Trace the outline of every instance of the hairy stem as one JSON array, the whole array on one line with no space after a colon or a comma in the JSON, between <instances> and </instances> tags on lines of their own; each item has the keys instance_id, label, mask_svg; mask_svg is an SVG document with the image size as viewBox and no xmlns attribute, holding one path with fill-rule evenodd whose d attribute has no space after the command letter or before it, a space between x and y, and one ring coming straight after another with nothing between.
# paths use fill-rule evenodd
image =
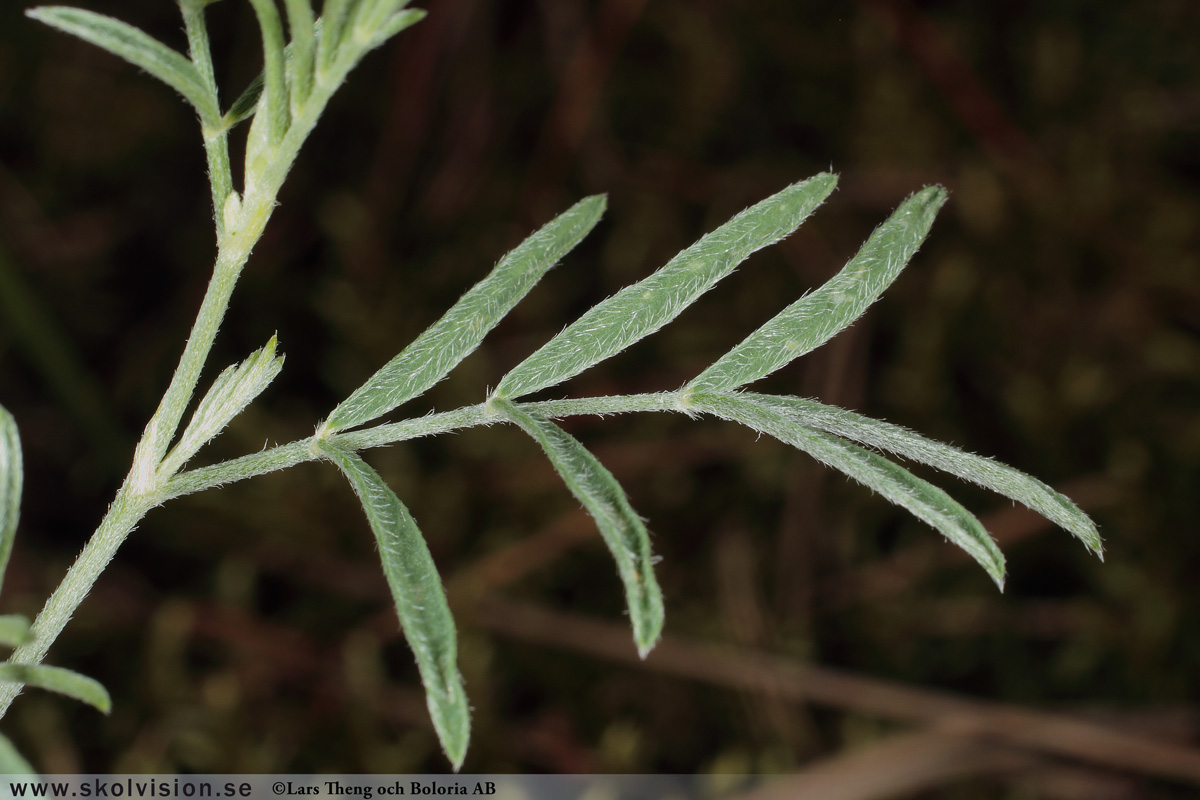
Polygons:
<instances>
[{"instance_id":1,"label":"hairy stem","mask_svg":"<svg viewBox=\"0 0 1200 800\"><path fill-rule=\"evenodd\" d=\"M213 274L176 370L135 451L132 467L106 516L31 626L31 639L12 653L11 664L39 664L120 546L149 509L172 497L198 490L205 481L180 482L173 473L180 465L163 462L192 398L241 271L270 218L279 191L302 146L336 89L369 47L358 43L331 59L308 93L301 91L290 109L286 96L281 22L273 0L251 0L263 28L268 100L258 109L263 119L252 124L247 151L244 197L234 191L226 130L220 117L215 78L203 9L210 0L179 0L192 58L215 110L201 116L215 215L218 249ZM271 469L256 468L234 477L208 477L208 487L315 458L307 440L271 450ZM0 682L0 718L24 684ZM300 29L310 22L300 11L301 2L288 3L290 18L301 40L308 34ZM478 411L478 424L491 418L487 411ZM256 137L256 127L266 134Z\"/></svg>"},{"instance_id":2,"label":"hairy stem","mask_svg":"<svg viewBox=\"0 0 1200 800\"><path fill-rule=\"evenodd\" d=\"M164 488L163 500L182 496L284 469L319 458L312 448L318 437L313 436L235 459L181 473L173 477ZM346 450L356 451L498 422L508 422L492 412L486 402L477 405L330 436L329 440ZM549 419L569 416L660 411L689 411L680 404L679 393L673 392L522 403L521 408Z\"/></svg>"},{"instance_id":3,"label":"hairy stem","mask_svg":"<svg viewBox=\"0 0 1200 800\"><path fill-rule=\"evenodd\" d=\"M227 130L216 121L211 131L208 125L201 125L208 166L213 201L215 222L218 239L224 235L223 207L233 188L232 170L230 161ZM183 2L181 8L189 44L189 55L214 98L219 98L202 4Z\"/></svg>"},{"instance_id":4,"label":"hairy stem","mask_svg":"<svg viewBox=\"0 0 1200 800\"><path fill-rule=\"evenodd\" d=\"M133 468L100 526L32 625L32 638L13 653L12 663L39 664L119 547L150 508L174 498L321 459L316 436L281 445L262 452L170 476L150 475L150 484L143 487L137 466L144 458L142 450L151 433L149 426ZM329 440L346 450L355 451L502 421L486 402L450 411L330 436ZM528 411L547 418L586 415L658 411L689 411L680 403L680 393L672 392L536 402L519 404ZM0 684L0 718L22 688L17 684ZM213 305L228 294L224 288L209 287ZM211 306L207 296L204 308ZM192 339L200 341L194 330Z\"/></svg>"},{"instance_id":5,"label":"hairy stem","mask_svg":"<svg viewBox=\"0 0 1200 800\"><path fill-rule=\"evenodd\" d=\"M157 485L157 469L166 452L198 383L199 377L208 356L248 252L229 257L224 254L218 257L212 278L177 368L156 412L147 425L135 456L134 469L131 474L136 490L149 494Z\"/></svg>"},{"instance_id":6,"label":"hairy stem","mask_svg":"<svg viewBox=\"0 0 1200 800\"><path fill-rule=\"evenodd\" d=\"M63 580L51 596L31 626L29 639L15 650L8 660L11 664L34 665L39 664L128 534L155 503L155 499L139 494L132 489L132 473L118 493L100 526L79 555ZM12 702L22 689L23 684L4 682L0 684L0 717L4 716Z\"/></svg>"},{"instance_id":7,"label":"hairy stem","mask_svg":"<svg viewBox=\"0 0 1200 800\"><path fill-rule=\"evenodd\" d=\"M104 519L31 626L31 639L15 651L9 661L18 664L39 664L122 543L148 510L162 501L162 487L169 476L159 475L159 467L197 384L235 284L248 252L248 247L243 253L219 256L214 273L185 349L168 389L136 448L132 468ZM0 686L0 717L4 714L23 685L3 682Z\"/></svg>"}]
</instances>

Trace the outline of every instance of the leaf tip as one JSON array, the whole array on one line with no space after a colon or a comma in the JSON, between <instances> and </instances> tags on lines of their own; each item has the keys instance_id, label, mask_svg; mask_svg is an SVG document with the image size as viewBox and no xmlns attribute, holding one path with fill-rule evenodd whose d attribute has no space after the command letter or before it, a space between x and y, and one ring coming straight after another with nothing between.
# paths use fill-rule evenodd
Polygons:
<instances>
[{"instance_id":1,"label":"leaf tip","mask_svg":"<svg viewBox=\"0 0 1200 800\"><path fill-rule=\"evenodd\" d=\"M1001 593L1004 593L1007 576L1006 563L1003 554L996 550L992 559L980 562Z\"/></svg>"},{"instance_id":2,"label":"leaf tip","mask_svg":"<svg viewBox=\"0 0 1200 800\"><path fill-rule=\"evenodd\" d=\"M839 181L839 174L829 171L816 174L810 181L816 181L823 185L829 185L831 188L836 187Z\"/></svg>"},{"instance_id":3,"label":"leaf tip","mask_svg":"<svg viewBox=\"0 0 1200 800\"><path fill-rule=\"evenodd\" d=\"M634 620L634 636L639 658L644 661L659 642L664 625L663 605L655 582L651 590L653 601L648 609L638 618Z\"/></svg>"},{"instance_id":4,"label":"leaf tip","mask_svg":"<svg viewBox=\"0 0 1200 800\"><path fill-rule=\"evenodd\" d=\"M435 717L435 727L444 753L450 762L454 772L458 773L464 764L470 737L470 722L469 711L464 711L455 719L441 719ZM462 699L463 706L467 705L465 695Z\"/></svg>"},{"instance_id":5,"label":"leaf tip","mask_svg":"<svg viewBox=\"0 0 1200 800\"><path fill-rule=\"evenodd\" d=\"M932 214L936 214L949 198L949 192L945 187L938 184L933 184L925 187L913 195L913 199L920 205L923 212Z\"/></svg>"},{"instance_id":6,"label":"leaf tip","mask_svg":"<svg viewBox=\"0 0 1200 800\"><path fill-rule=\"evenodd\" d=\"M808 198L813 197L820 198L815 202L820 203L834 191L839 181L839 177L836 173L828 172L821 172L805 180L793 184L784 192L795 192L799 197Z\"/></svg>"},{"instance_id":7,"label":"leaf tip","mask_svg":"<svg viewBox=\"0 0 1200 800\"><path fill-rule=\"evenodd\" d=\"M1103 541L1095 524L1091 522L1090 518L1086 518L1089 524L1082 538L1086 546L1098 557L1101 562L1104 562L1104 550Z\"/></svg>"},{"instance_id":8,"label":"leaf tip","mask_svg":"<svg viewBox=\"0 0 1200 800\"><path fill-rule=\"evenodd\" d=\"M585 197L582 203L586 204L591 208L595 208L596 213L602 214L607 208L607 193L599 193Z\"/></svg>"}]
</instances>

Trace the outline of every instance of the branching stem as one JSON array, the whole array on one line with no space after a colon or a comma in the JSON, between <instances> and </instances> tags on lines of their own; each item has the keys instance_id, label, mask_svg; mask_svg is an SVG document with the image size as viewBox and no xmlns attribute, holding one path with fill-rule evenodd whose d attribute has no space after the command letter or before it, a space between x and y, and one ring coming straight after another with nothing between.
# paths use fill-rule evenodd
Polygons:
<instances>
[{"instance_id":1,"label":"branching stem","mask_svg":"<svg viewBox=\"0 0 1200 800\"><path fill-rule=\"evenodd\" d=\"M199 381L237 281L274 208L278 192L302 146L335 91L368 48L351 49L330 62L329 69L293 107L296 115L289 127L283 128L289 108L285 100L281 109L277 102L285 88L282 82L282 45L277 12L273 17L262 3L255 8L264 12L267 39L269 88L276 92L269 139L247 163L244 198L234 193L226 130L217 118L201 120L214 205L218 252L211 280L172 380L136 448L132 467L105 517L33 623L30 640L12 652L10 664L38 665L128 535L151 508L174 496L191 492L176 489L182 483L163 463ZM202 0L181 0L179 4L188 37L190 55L215 109L219 106ZM20 683L0 682L0 718L23 688ZM277 469L312 458L294 458L298 445L275 449ZM210 485L220 484L226 480L210 480Z\"/></svg>"}]
</instances>

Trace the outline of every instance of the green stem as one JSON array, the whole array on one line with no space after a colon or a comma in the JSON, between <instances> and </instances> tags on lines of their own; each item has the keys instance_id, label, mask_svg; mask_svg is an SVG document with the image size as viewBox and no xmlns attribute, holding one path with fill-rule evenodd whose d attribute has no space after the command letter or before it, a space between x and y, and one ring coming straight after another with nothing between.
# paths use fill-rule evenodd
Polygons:
<instances>
[{"instance_id":1,"label":"green stem","mask_svg":"<svg viewBox=\"0 0 1200 800\"><path fill-rule=\"evenodd\" d=\"M132 473L119 492L100 526L89 541L31 626L29 639L10 654L9 663L35 666L41 661L126 537L144 515L156 503L155 499L140 495L131 488ZM0 718L4 715L24 685L15 683L0 683Z\"/></svg>"},{"instance_id":2,"label":"green stem","mask_svg":"<svg viewBox=\"0 0 1200 800\"><path fill-rule=\"evenodd\" d=\"M157 468L165 455L195 389L248 252L238 252L232 254L220 253L199 312L172 380L158 408L146 428L135 455L134 470L131 474L138 489L145 491L155 486Z\"/></svg>"},{"instance_id":3,"label":"green stem","mask_svg":"<svg viewBox=\"0 0 1200 800\"><path fill-rule=\"evenodd\" d=\"M226 199L233 190L232 170L229 155L227 130L217 120L212 129L207 125L202 125L202 132L208 165L214 210L215 225L218 239L223 236L225 227L223 210ZM189 52L191 59L214 98L219 98L202 3L184 1L180 4L189 44Z\"/></svg>"},{"instance_id":4,"label":"green stem","mask_svg":"<svg viewBox=\"0 0 1200 800\"><path fill-rule=\"evenodd\" d=\"M282 33L278 13L271 0L252 0L263 28L268 94L274 82L275 96L284 102L282 114L268 113L269 118L282 120L283 126L268 125L267 141L255 143L253 125L247 155L244 198L233 193L226 134L216 130L220 120L202 120L216 215L218 253L212 277L178 365L169 386L135 450L133 464L107 515L31 626L31 639L12 653L13 664L39 664L126 537L148 511L170 497L190 492L175 490L178 481L162 463L194 392L240 273L271 216L279 189L306 139L338 86L365 51L354 51L335 61L313 88L310 99L289 127L287 102L283 84ZM193 59L215 99L215 79L202 11L206 0L180 0ZM315 458L307 441L269 451L289 462L273 469ZM0 718L21 690L22 684L0 683ZM213 486L232 479L226 478L211 482ZM480 423L492 417L484 411Z\"/></svg>"},{"instance_id":5,"label":"green stem","mask_svg":"<svg viewBox=\"0 0 1200 800\"><path fill-rule=\"evenodd\" d=\"M12 663L38 664L122 543L149 509L170 499L279 470L321 458L314 436L236 459L178 474L160 484L163 489L139 492L138 459L106 517L33 624L31 639L12 653ZM486 403L333 436L329 439L345 449L354 451L501 421ZM550 418L578 415L681 410L678 392L549 401L521 404L526 410ZM15 684L0 684L0 718L22 688Z\"/></svg>"},{"instance_id":6,"label":"green stem","mask_svg":"<svg viewBox=\"0 0 1200 800\"><path fill-rule=\"evenodd\" d=\"M218 259L200 311L173 379L154 417L146 428L140 476L149 481L148 471L155 470L163 458L195 388L236 282L253 246L260 237L274 208L277 194L300 149L338 84L322 86L276 146L270 147L261 164L247 165L245 193L235 214L226 214L227 208L217 209L218 226L224 223L218 241Z\"/></svg>"},{"instance_id":7,"label":"green stem","mask_svg":"<svg viewBox=\"0 0 1200 800\"><path fill-rule=\"evenodd\" d=\"M169 387L137 446L131 470L104 519L33 623L30 640L15 650L10 659L13 664L39 664L125 539L149 509L162 502L162 489L168 476L160 476L158 468L194 390L248 251L232 258L219 255L214 273L182 357ZM22 688L22 684L2 683L0 687L0 718Z\"/></svg>"},{"instance_id":8,"label":"green stem","mask_svg":"<svg viewBox=\"0 0 1200 800\"><path fill-rule=\"evenodd\" d=\"M320 458L312 450L319 437L314 436L217 464L180 473L166 483L162 500L167 500L284 469ZM492 413L486 402L477 405L330 436L329 440L346 450L356 451L493 423L507 421ZM604 415L618 413L668 411L688 411L680 405L679 393L674 392L522 403L518 405L526 410L551 419L577 415Z\"/></svg>"}]
</instances>

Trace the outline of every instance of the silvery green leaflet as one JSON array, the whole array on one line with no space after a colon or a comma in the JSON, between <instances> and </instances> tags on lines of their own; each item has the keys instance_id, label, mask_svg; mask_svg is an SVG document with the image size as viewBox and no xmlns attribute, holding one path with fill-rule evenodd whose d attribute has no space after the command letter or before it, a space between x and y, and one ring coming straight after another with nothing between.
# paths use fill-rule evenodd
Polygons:
<instances>
[{"instance_id":1,"label":"silvery green leaflet","mask_svg":"<svg viewBox=\"0 0 1200 800\"><path fill-rule=\"evenodd\" d=\"M457 630L442 583L421 530L403 502L357 452L418 437L496 423L514 424L539 445L571 493L594 518L624 587L635 647L645 658L663 628L664 600L656 579L649 532L614 475L554 420L572 415L667 411L714 416L765 433L852 477L922 520L973 556L999 586L1004 582L1004 558L976 518L944 492L883 455L889 453L940 469L1019 501L1070 531L1099 555L1102 546L1094 523L1063 495L1015 469L919 436L902 428L801 398L742 391L850 326L900 274L924 241L947 192L930 186L907 198L831 280L782 310L680 389L650 394L530 401L521 398L558 385L663 328L751 255L793 233L833 192L838 178L826 172L785 188L736 215L640 281L602 301L511 369L479 404L400 421L379 422L405 402L421 395L455 368L535 285L598 225L606 205L601 195L580 200L513 249L437 321L333 409L313 436L228 461L187 469L192 458L270 385L283 366L275 337L239 364L226 367L200 395L200 377L238 277L269 219L285 176L332 95L366 53L425 16L401 0L325 0L319 16L306 0L266 0L248 0L260 28L264 70L224 112L209 46L204 8L216 0L179 0L189 52L177 52L126 23L89 11L56 6L33 9L28 15L127 60L182 95L198 114L211 184L218 247L213 276L170 385L136 449L129 474L86 548L33 623L17 615L0 616L0 646L14 650L0 666L0 716L25 685L49 689L108 711L109 697L98 682L40 661L124 539L150 509L173 498L315 460L331 461L347 479L374 535L399 622L417 661L436 735L455 770L466 757L470 727L469 705L457 663ZM16 531L22 485L21 448L15 420L0 408L0 581ZM250 118L241 191L236 190L227 137L239 122ZM28 773L33 768L0 736L0 771ZM194 396L201 396L186 425L181 424Z\"/></svg>"},{"instance_id":2,"label":"silvery green leaflet","mask_svg":"<svg viewBox=\"0 0 1200 800\"><path fill-rule=\"evenodd\" d=\"M649 534L643 522L632 508L624 491L609 471L575 439L549 420L500 397L490 403L504 418L514 423L539 443L566 485L593 517L617 565L619 574L625 586L628 607L635 640L640 654L643 658L652 650L661 633L664 615L662 594L654 575Z\"/></svg>"},{"instance_id":3,"label":"silvery green leaflet","mask_svg":"<svg viewBox=\"0 0 1200 800\"><path fill-rule=\"evenodd\" d=\"M532 235L500 261L486 278L471 289L440 319L338 406L325 423L326 430L335 431L356 426L384 415L411 398L421 395L475 349L486 335L560 259L590 232L599 221L605 209L605 197L597 196L581 201Z\"/></svg>"},{"instance_id":4,"label":"silvery green leaflet","mask_svg":"<svg viewBox=\"0 0 1200 800\"><path fill-rule=\"evenodd\" d=\"M457 633L438 572L420 531L409 511L374 470L356 455L326 441L320 441L317 451L338 466L349 481L364 509L370 526L375 534L384 571L391 589L403 631L414 653L426 691L428 705L435 728L447 754L457 771L465 756L469 735L469 708L457 665Z\"/></svg>"},{"instance_id":5,"label":"silvery green leaflet","mask_svg":"<svg viewBox=\"0 0 1200 800\"><path fill-rule=\"evenodd\" d=\"M496 397L517 398L550 387L621 351L670 322L755 251L776 242L794 231L825 199L836 187L836 176L823 174L789 187L751 207L673 258L661 269L596 306L511 371L501 381L495 392Z\"/></svg>"}]
</instances>

